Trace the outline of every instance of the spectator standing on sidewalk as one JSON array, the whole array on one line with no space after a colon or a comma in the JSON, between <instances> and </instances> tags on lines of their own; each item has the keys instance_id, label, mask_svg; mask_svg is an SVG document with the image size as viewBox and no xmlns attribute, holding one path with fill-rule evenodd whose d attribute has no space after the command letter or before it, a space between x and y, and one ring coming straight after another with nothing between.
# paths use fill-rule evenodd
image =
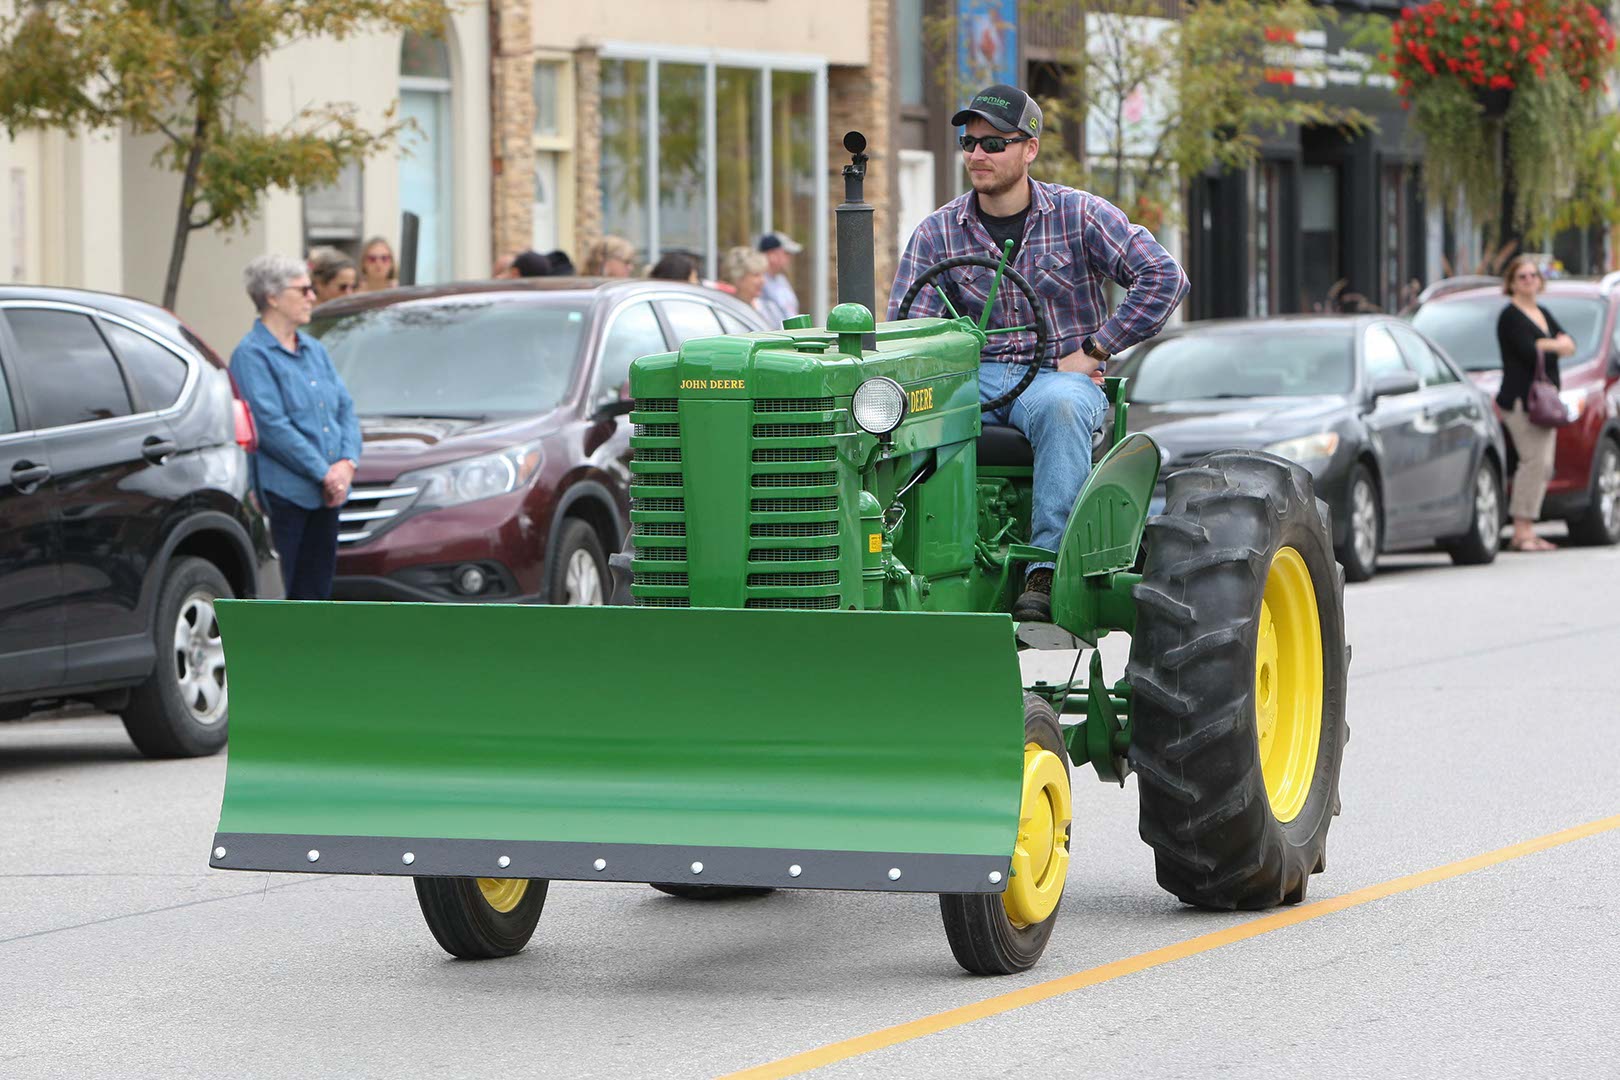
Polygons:
<instances>
[{"instance_id":1,"label":"spectator standing on sidewalk","mask_svg":"<svg viewBox=\"0 0 1620 1080\"><path fill-rule=\"evenodd\" d=\"M787 273L793 258L802 251L802 246L781 231L773 231L762 236L758 244L758 251L766 256L767 271L761 297L761 309L773 326L781 326L786 319L800 314L799 300Z\"/></svg>"},{"instance_id":2,"label":"spectator standing on sidewalk","mask_svg":"<svg viewBox=\"0 0 1620 1080\"><path fill-rule=\"evenodd\" d=\"M587 250L583 272L586 277L631 277L635 269L635 248L629 241L621 237L609 235L598 239Z\"/></svg>"},{"instance_id":3,"label":"spectator standing on sidewalk","mask_svg":"<svg viewBox=\"0 0 1620 1080\"><path fill-rule=\"evenodd\" d=\"M386 238L376 236L367 241L363 249L361 264L361 278L357 292L370 292L395 287L398 283L398 269L394 253Z\"/></svg>"},{"instance_id":4,"label":"spectator standing on sidewalk","mask_svg":"<svg viewBox=\"0 0 1620 1080\"><path fill-rule=\"evenodd\" d=\"M767 256L743 246L736 246L727 251L722 268L722 280L720 287L736 295L738 299L771 318L764 310L761 299L768 269ZM774 322L774 328L780 328L780 320Z\"/></svg>"},{"instance_id":5,"label":"spectator standing on sidewalk","mask_svg":"<svg viewBox=\"0 0 1620 1080\"><path fill-rule=\"evenodd\" d=\"M251 261L244 271L244 284L259 316L232 354L229 369L254 418L259 439L254 458L256 485L265 500L288 599L329 599L335 567L340 506L346 501L361 451L361 434L354 403L321 342L299 331L310 319L316 293L304 266L293 258L266 254Z\"/></svg>"},{"instance_id":6,"label":"spectator standing on sidewalk","mask_svg":"<svg viewBox=\"0 0 1620 1080\"><path fill-rule=\"evenodd\" d=\"M311 250L308 260L308 266L317 304L351 294L358 288L358 271L353 259L336 247L322 246Z\"/></svg>"},{"instance_id":7,"label":"spectator standing on sidewalk","mask_svg":"<svg viewBox=\"0 0 1620 1080\"><path fill-rule=\"evenodd\" d=\"M1498 318L1497 335L1502 361L1502 379L1496 400L1518 456L1509 508L1513 530L1509 548L1516 551L1556 551L1556 547L1533 532L1553 472L1556 446L1556 428L1538 426L1530 419L1527 398L1536 374L1538 357L1543 358L1546 377L1555 387L1560 385L1559 358L1573 355L1577 346L1549 310L1539 305L1536 298L1545 286L1543 275L1532 257L1521 255L1511 261L1504 274L1503 290L1511 299Z\"/></svg>"}]
</instances>

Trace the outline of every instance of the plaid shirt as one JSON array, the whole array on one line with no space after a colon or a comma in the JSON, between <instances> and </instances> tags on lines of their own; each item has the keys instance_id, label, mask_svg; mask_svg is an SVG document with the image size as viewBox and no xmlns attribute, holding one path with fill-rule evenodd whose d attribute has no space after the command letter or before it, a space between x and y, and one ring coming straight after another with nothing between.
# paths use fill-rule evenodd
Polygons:
<instances>
[{"instance_id":1,"label":"plaid shirt","mask_svg":"<svg viewBox=\"0 0 1620 1080\"><path fill-rule=\"evenodd\" d=\"M1182 269L1145 228L1131 224L1123 212L1099 196L1059 185L1031 180L1032 201L1023 239L1011 266L1027 279L1041 300L1051 331L1042 365L1052 368L1061 357L1077 351L1089 334L1101 348L1113 354L1158 332L1187 293L1189 281ZM969 191L928 216L915 230L902 257L888 304L888 319L899 319L900 300L923 270L942 259L965 255L1000 256L977 214L975 192ZM994 271L969 265L946 272L947 288L959 313L976 315L983 310ZM985 362L1026 362L1036 340L1032 330L991 337L982 352ZM1004 281L988 328L1024 325L1030 321L1022 293ZM937 291L925 288L912 303L910 317L949 315ZM1119 308L1108 317L1104 276L1129 290Z\"/></svg>"}]
</instances>

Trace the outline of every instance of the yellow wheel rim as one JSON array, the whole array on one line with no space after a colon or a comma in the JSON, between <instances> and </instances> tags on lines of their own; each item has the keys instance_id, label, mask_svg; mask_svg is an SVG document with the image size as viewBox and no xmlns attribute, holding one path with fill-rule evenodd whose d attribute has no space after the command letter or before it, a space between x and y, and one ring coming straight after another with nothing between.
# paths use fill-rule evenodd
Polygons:
<instances>
[{"instance_id":1,"label":"yellow wheel rim","mask_svg":"<svg viewBox=\"0 0 1620 1080\"><path fill-rule=\"evenodd\" d=\"M1060 899L1069 862L1068 837L1072 816L1072 799L1069 777L1058 755L1031 742L1025 748L1023 788L1018 835L1011 864L1012 873L1002 897L1005 909L1012 923L1020 929L1043 921L1054 912Z\"/></svg>"},{"instance_id":2,"label":"yellow wheel rim","mask_svg":"<svg viewBox=\"0 0 1620 1080\"><path fill-rule=\"evenodd\" d=\"M1314 780L1322 720L1324 679L1320 622L1311 574L1301 554L1290 546L1278 551L1268 574L1262 602L1256 652L1255 701L1259 755L1268 798L1275 818L1284 823L1292 821L1302 810Z\"/></svg>"},{"instance_id":3,"label":"yellow wheel rim","mask_svg":"<svg viewBox=\"0 0 1620 1080\"><path fill-rule=\"evenodd\" d=\"M509 913L520 903L526 893L529 882L525 879L511 879L477 878L477 885L485 901L495 910L502 913Z\"/></svg>"}]
</instances>

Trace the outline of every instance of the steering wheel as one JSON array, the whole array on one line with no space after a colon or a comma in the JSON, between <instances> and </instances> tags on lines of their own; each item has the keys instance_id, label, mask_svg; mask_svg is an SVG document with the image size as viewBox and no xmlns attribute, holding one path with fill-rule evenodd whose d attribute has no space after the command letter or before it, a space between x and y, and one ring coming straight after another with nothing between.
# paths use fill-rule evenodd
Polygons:
<instances>
[{"instance_id":1,"label":"steering wheel","mask_svg":"<svg viewBox=\"0 0 1620 1080\"><path fill-rule=\"evenodd\" d=\"M1016 400L1030 385L1038 372L1049 337L1047 319L1032 287L1022 275L1004 262L981 256L970 255L947 258L930 266L917 277L903 297L898 308L899 319L907 318L913 303L924 288L932 285L952 317L961 318L948 296L936 281L949 270L966 266L980 266L996 272L984 307L976 324L985 337L1031 330L1035 332L1035 347L1023 376L1017 384L1002 395L982 404L982 411L987 412L999 409ZM1023 296L1034 316L1033 324L1004 328L987 329L990 312L994 306L1000 281L1004 277L1012 283Z\"/></svg>"}]
</instances>

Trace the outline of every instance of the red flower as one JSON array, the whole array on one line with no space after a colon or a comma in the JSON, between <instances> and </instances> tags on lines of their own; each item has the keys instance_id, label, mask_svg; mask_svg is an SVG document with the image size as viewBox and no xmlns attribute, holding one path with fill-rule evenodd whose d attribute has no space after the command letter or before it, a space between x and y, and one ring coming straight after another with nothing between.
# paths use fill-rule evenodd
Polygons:
<instances>
[{"instance_id":1,"label":"red flower","mask_svg":"<svg viewBox=\"0 0 1620 1080\"><path fill-rule=\"evenodd\" d=\"M1510 19L1512 27L1516 30L1522 30L1525 25L1525 18L1522 10L1515 10L1512 14Z\"/></svg>"},{"instance_id":2,"label":"red flower","mask_svg":"<svg viewBox=\"0 0 1620 1080\"><path fill-rule=\"evenodd\" d=\"M1518 36L1511 36L1507 39L1510 51L1516 54L1518 53L1520 44Z\"/></svg>"},{"instance_id":3,"label":"red flower","mask_svg":"<svg viewBox=\"0 0 1620 1080\"><path fill-rule=\"evenodd\" d=\"M1490 76L1488 87L1490 89L1506 89L1510 90L1514 88L1514 80L1508 76L1502 75Z\"/></svg>"},{"instance_id":4,"label":"red flower","mask_svg":"<svg viewBox=\"0 0 1620 1080\"><path fill-rule=\"evenodd\" d=\"M1582 76L1579 81L1579 87L1582 92L1585 92L1589 90L1591 85L1590 77Z\"/></svg>"}]
</instances>

